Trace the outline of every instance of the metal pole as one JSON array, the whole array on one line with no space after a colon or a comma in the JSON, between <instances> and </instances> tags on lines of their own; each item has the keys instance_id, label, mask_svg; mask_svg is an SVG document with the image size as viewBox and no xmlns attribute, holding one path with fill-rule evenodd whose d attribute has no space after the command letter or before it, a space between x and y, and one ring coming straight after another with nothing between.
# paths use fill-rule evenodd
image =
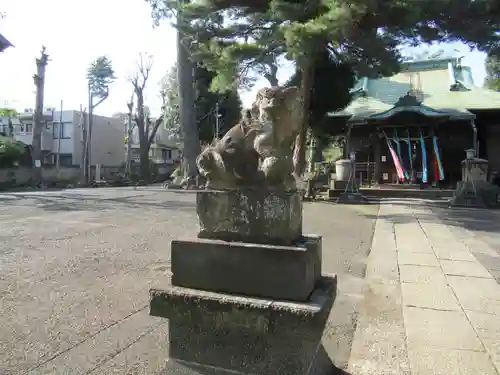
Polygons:
<instances>
[{"instance_id":1,"label":"metal pole","mask_svg":"<svg viewBox=\"0 0 500 375\"><path fill-rule=\"evenodd\" d=\"M81 137L81 141L80 139L81 147L81 160L80 164L81 170L82 183L85 183L86 173L86 138L87 134L86 129L86 121L83 107L84 106L80 105L80 115Z\"/></svg>"},{"instance_id":2,"label":"metal pole","mask_svg":"<svg viewBox=\"0 0 500 375\"><path fill-rule=\"evenodd\" d=\"M128 120L127 135L128 139L127 144L126 167L126 177L130 179L131 169L131 164L132 136L132 110L129 111Z\"/></svg>"},{"instance_id":3,"label":"metal pole","mask_svg":"<svg viewBox=\"0 0 500 375\"><path fill-rule=\"evenodd\" d=\"M56 168L57 174L59 174L60 166L60 153L61 145L62 129L62 125L63 113L62 115L63 107L63 100L61 100L60 105L60 112L58 130L57 148L56 163Z\"/></svg>"},{"instance_id":4,"label":"metal pole","mask_svg":"<svg viewBox=\"0 0 500 375\"><path fill-rule=\"evenodd\" d=\"M92 136L93 114L93 96L91 91L90 82L88 87L89 99L89 104L88 119L87 142L86 148L87 158L87 178L86 183L91 183L91 164L92 166L91 159L91 148Z\"/></svg>"}]
</instances>

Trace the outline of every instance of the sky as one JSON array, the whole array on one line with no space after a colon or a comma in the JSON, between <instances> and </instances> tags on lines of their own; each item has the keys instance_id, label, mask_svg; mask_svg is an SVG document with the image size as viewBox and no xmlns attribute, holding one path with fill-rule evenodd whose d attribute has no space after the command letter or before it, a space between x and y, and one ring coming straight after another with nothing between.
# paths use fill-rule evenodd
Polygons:
<instances>
[{"instance_id":1,"label":"sky","mask_svg":"<svg viewBox=\"0 0 500 375\"><path fill-rule=\"evenodd\" d=\"M78 110L81 106L86 107L87 95L86 71L90 63L99 56L105 55L112 61L117 79L110 88L110 97L95 110L96 114L109 116L116 112L127 112L126 102L130 100L132 87L128 79L135 71L140 52L153 55L153 65L145 94L145 100L153 115L159 115L161 103L159 95L159 83L164 74L174 65L176 57L175 30L165 21L158 27L153 27L149 4L144 0L43 0L0 0L0 12L6 13L6 18L0 21L0 32L15 46L0 54L0 107L10 107L22 111L26 108L33 108L35 103L33 76L36 70L35 60L40 54L41 46L45 45L50 58L46 71L45 107L59 107L62 99L64 110ZM465 56L463 63L472 67L474 82L481 87L484 79L484 54L476 51L470 52L468 48L460 44L445 46L446 52L458 56ZM241 93L244 105L249 107L257 89L266 86L266 81L260 80L251 92ZM280 82L284 82L293 71L290 64L279 71Z\"/></svg>"}]
</instances>

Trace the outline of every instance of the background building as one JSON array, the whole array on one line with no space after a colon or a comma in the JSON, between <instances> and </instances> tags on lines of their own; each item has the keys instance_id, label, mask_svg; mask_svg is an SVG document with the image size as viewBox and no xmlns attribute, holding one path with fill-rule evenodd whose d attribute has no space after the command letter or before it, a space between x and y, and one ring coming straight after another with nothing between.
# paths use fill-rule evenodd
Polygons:
<instances>
[{"instance_id":1,"label":"background building","mask_svg":"<svg viewBox=\"0 0 500 375\"><path fill-rule=\"evenodd\" d=\"M41 142L42 151L45 156L44 165L55 165L58 153L60 160L60 166L81 166L83 159L83 137L82 126L86 120L79 111L70 110L62 112L62 117L60 111L46 110L43 117L44 123ZM91 165L97 165L115 167L123 165L125 161L123 150L123 122L115 118L94 115L91 145ZM0 118L0 130L26 144L31 146L33 139L33 131L34 113L32 109L27 109L16 117L10 119L11 126L8 118Z\"/></svg>"},{"instance_id":2,"label":"background building","mask_svg":"<svg viewBox=\"0 0 500 375\"><path fill-rule=\"evenodd\" d=\"M182 145L169 137L161 124L150 147L149 156L151 161L161 167L169 168L179 163L180 163L182 151ZM135 125L130 139L131 145L131 156L132 162L137 163L139 162L140 147L139 146L139 133L137 128ZM155 120L157 119L151 119L151 126L154 126ZM125 144L125 155L127 148Z\"/></svg>"},{"instance_id":3,"label":"background building","mask_svg":"<svg viewBox=\"0 0 500 375\"><path fill-rule=\"evenodd\" d=\"M354 99L346 109L330 115L333 126L346 136L346 150L356 152L357 172L362 183L393 183L399 181L388 145L401 145L402 160L406 167L421 176L424 164L428 170L430 183L437 183L436 155L433 140L435 136L444 174L444 182L453 185L462 179L462 167L461 162L465 157L465 149L476 149L479 157L488 160L491 170L500 170L500 93L473 85L471 67L463 66L460 59L452 58L443 58L403 63L401 72L392 76L378 79L362 78L353 92ZM409 143L412 149L412 159L410 163L408 148ZM426 153L427 161L423 159L423 149Z\"/></svg>"}]
</instances>

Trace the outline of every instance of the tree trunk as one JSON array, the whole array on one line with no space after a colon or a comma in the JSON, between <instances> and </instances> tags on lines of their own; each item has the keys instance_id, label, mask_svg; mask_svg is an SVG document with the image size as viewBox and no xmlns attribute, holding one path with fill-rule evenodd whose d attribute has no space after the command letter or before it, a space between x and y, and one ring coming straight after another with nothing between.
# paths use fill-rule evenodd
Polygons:
<instances>
[{"instance_id":1,"label":"tree trunk","mask_svg":"<svg viewBox=\"0 0 500 375\"><path fill-rule=\"evenodd\" d=\"M43 126L44 89L45 77L45 69L48 62L48 55L45 54L45 48L42 48L41 57L36 59L37 73L33 76L36 89L36 98L33 129L32 150L33 169L32 182L35 186L42 184L42 158L41 141Z\"/></svg>"},{"instance_id":2,"label":"tree trunk","mask_svg":"<svg viewBox=\"0 0 500 375\"><path fill-rule=\"evenodd\" d=\"M136 87L135 91L137 99L137 111L136 122L138 131L139 139L139 151L140 179L145 182L149 181L150 177L149 162L149 153L148 134L147 123L145 115L144 106L144 98L142 89Z\"/></svg>"},{"instance_id":3,"label":"tree trunk","mask_svg":"<svg viewBox=\"0 0 500 375\"><path fill-rule=\"evenodd\" d=\"M194 109L195 104L194 77L194 65L189 56L188 48L183 44L182 30L177 30L177 53L178 55L177 68L179 88L179 111L181 127L184 139L183 162L184 178L190 182L194 182L197 176L198 172L196 164L196 159L200 152L200 147L198 129L195 116L196 111ZM179 13L178 23L182 29L183 21L181 13Z\"/></svg>"},{"instance_id":4,"label":"tree trunk","mask_svg":"<svg viewBox=\"0 0 500 375\"><path fill-rule=\"evenodd\" d=\"M306 183L307 185L305 197L309 198L314 198L314 188L315 180L314 182L315 164L315 157L318 143L316 137L309 127L309 140L310 140L308 157L307 158L307 167L308 177Z\"/></svg>"},{"instance_id":5,"label":"tree trunk","mask_svg":"<svg viewBox=\"0 0 500 375\"><path fill-rule=\"evenodd\" d=\"M150 168L149 153L149 149L148 145L143 142L140 142L140 179L145 182L149 182L151 178Z\"/></svg>"},{"instance_id":6,"label":"tree trunk","mask_svg":"<svg viewBox=\"0 0 500 375\"><path fill-rule=\"evenodd\" d=\"M276 64L270 64L269 69L270 67L270 72L266 73L264 76L265 79L269 82L272 87L278 86L279 84L278 77L277 79L277 74L278 68Z\"/></svg>"},{"instance_id":7,"label":"tree trunk","mask_svg":"<svg viewBox=\"0 0 500 375\"><path fill-rule=\"evenodd\" d=\"M317 153L318 146L318 142L316 137L313 132L309 128L309 141L310 139L309 146L309 151L307 159L307 169L308 173L313 173L315 170L315 157Z\"/></svg>"},{"instance_id":8,"label":"tree trunk","mask_svg":"<svg viewBox=\"0 0 500 375\"><path fill-rule=\"evenodd\" d=\"M305 153L307 133L309 126L309 109L310 95L313 83L314 73L314 59L310 58L303 69L301 83L302 113L302 115L299 133L296 138L293 158L294 160L294 172L299 177L303 175L305 167Z\"/></svg>"}]
</instances>

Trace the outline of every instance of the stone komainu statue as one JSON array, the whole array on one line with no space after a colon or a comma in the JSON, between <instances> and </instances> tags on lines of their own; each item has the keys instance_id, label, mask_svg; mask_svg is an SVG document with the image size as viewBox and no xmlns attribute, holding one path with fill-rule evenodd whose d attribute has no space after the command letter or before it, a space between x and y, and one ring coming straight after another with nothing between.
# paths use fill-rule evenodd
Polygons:
<instances>
[{"instance_id":1,"label":"stone komainu statue","mask_svg":"<svg viewBox=\"0 0 500 375\"><path fill-rule=\"evenodd\" d=\"M243 112L241 121L227 132L224 137L213 145L204 149L197 159L197 164L201 174L207 178L207 188L218 189L230 189L245 186L251 187L266 186L290 190L297 188L293 172L293 146L300 127L301 104L298 87L285 88L275 87L260 90L257 95L251 109Z\"/></svg>"}]
</instances>

